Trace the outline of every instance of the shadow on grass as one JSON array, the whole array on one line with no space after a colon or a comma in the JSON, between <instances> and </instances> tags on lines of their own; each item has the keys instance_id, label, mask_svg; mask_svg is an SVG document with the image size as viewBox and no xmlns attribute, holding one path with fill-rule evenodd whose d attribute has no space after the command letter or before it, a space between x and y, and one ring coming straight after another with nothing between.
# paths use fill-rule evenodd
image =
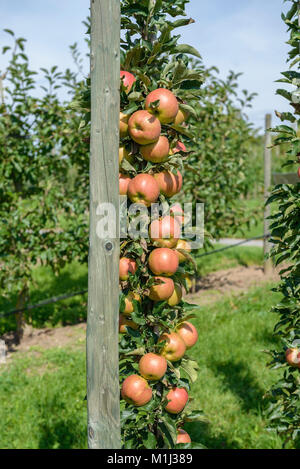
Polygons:
<instances>
[{"instance_id":1,"label":"shadow on grass","mask_svg":"<svg viewBox=\"0 0 300 469\"><path fill-rule=\"evenodd\" d=\"M211 434L210 423L194 422L192 423L186 423L184 427L190 435L193 442L197 442L202 444L208 449L241 449L239 444L236 442L228 439L228 437L222 433L217 436L214 436Z\"/></svg>"},{"instance_id":2,"label":"shadow on grass","mask_svg":"<svg viewBox=\"0 0 300 469\"><path fill-rule=\"evenodd\" d=\"M213 365L212 368L217 376L222 378L223 385L231 392L236 395L239 399L242 409L247 412L258 413L263 404L263 397L265 393L265 390L261 388L255 377L251 372L248 366L242 362L232 362L224 363L220 362Z\"/></svg>"}]
</instances>

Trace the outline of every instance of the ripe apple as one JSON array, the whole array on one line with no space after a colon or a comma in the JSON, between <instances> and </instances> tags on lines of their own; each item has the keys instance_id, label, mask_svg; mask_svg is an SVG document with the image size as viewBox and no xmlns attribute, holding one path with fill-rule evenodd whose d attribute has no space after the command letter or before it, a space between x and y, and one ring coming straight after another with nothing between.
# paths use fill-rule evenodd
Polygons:
<instances>
[{"instance_id":1,"label":"ripe apple","mask_svg":"<svg viewBox=\"0 0 300 469\"><path fill-rule=\"evenodd\" d=\"M149 232L150 238L152 242L156 245L160 247L164 247L172 249L176 246L180 237L181 231L180 227L177 221L173 217L169 216L166 216L159 219L154 220L150 225Z\"/></svg>"},{"instance_id":2,"label":"ripe apple","mask_svg":"<svg viewBox=\"0 0 300 469\"><path fill-rule=\"evenodd\" d=\"M185 146L182 142L178 141L175 147L171 150L171 154L174 154L178 152L187 152L187 150Z\"/></svg>"},{"instance_id":3,"label":"ripe apple","mask_svg":"<svg viewBox=\"0 0 300 469\"><path fill-rule=\"evenodd\" d=\"M130 116L122 112L120 112L120 126L119 124L120 132L120 137L123 138L127 137L128 135L128 124Z\"/></svg>"},{"instance_id":4,"label":"ripe apple","mask_svg":"<svg viewBox=\"0 0 300 469\"><path fill-rule=\"evenodd\" d=\"M130 163L134 162L133 161L133 158L126 149L125 146L121 146L119 149L119 164L120 166L122 162L124 158L125 159Z\"/></svg>"},{"instance_id":5,"label":"ripe apple","mask_svg":"<svg viewBox=\"0 0 300 469\"><path fill-rule=\"evenodd\" d=\"M173 214L175 219L181 227L183 225L184 221L184 212L181 206L181 204L177 203L173 205L172 205L170 209L170 214Z\"/></svg>"},{"instance_id":6,"label":"ripe apple","mask_svg":"<svg viewBox=\"0 0 300 469\"><path fill-rule=\"evenodd\" d=\"M149 298L155 302L168 300L172 295L174 291L174 283L172 279L166 277L156 276L154 280L159 282L159 283L152 285L150 288Z\"/></svg>"},{"instance_id":7,"label":"ripe apple","mask_svg":"<svg viewBox=\"0 0 300 469\"><path fill-rule=\"evenodd\" d=\"M137 266L136 262L132 259L124 257L122 257L119 262L119 277L121 281L125 281L128 280L129 276L129 271L132 275L133 274L137 271Z\"/></svg>"},{"instance_id":8,"label":"ripe apple","mask_svg":"<svg viewBox=\"0 0 300 469\"><path fill-rule=\"evenodd\" d=\"M288 348L286 352L286 359L289 365L293 367L297 367L300 368L300 349L296 348Z\"/></svg>"},{"instance_id":9,"label":"ripe apple","mask_svg":"<svg viewBox=\"0 0 300 469\"><path fill-rule=\"evenodd\" d=\"M161 131L161 125L159 120L154 116L148 112L144 110L139 110L134 113L130 118L128 122L128 130L131 137L135 142L141 145L146 145L157 142L159 138Z\"/></svg>"},{"instance_id":10,"label":"ripe apple","mask_svg":"<svg viewBox=\"0 0 300 469\"><path fill-rule=\"evenodd\" d=\"M119 173L119 194L122 195L127 195L128 187L129 183L131 179L129 176L121 173Z\"/></svg>"},{"instance_id":11,"label":"ripe apple","mask_svg":"<svg viewBox=\"0 0 300 469\"><path fill-rule=\"evenodd\" d=\"M134 405L138 407L147 404L151 400L152 396L152 390L147 381L143 378L137 375L131 375L126 378L123 383L121 389L121 394L123 399L130 404Z\"/></svg>"},{"instance_id":12,"label":"ripe apple","mask_svg":"<svg viewBox=\"0 0 300 469\"><path fill-rule=\"evenodd\" d=\"M140 295L134 292L129 292L127 296L126 295L124 304L125 302L123 309L119 312L123 313L124 316L130 316L131 312L132 314L134 310L133 300L134 302L134 300L140 303L141 299Z\"/></svg>"},{"instance_id":13,"label":"ripe apple","mask_svg":"<svg viewBox=\"0 0 300 469\"><path fill-rule=\"evenodd\" d=\"M139 371L141 375L146 379L151 381L155 381L159 380L163 377L167 370L167 362L165 358L160 355L155 354L151 353L148 353L141 358L139 364Z\"/></svg>"},{"instance_id":14,"label":"ripe apple","mask_svg":"<svg viewBox=\"0 0 300 469\"><path fill-rule=\"evenodd\" d=\"M175 195L181 191L183 181L181 173L177 170L177 174L176 175L174 174L170 171L165 171L158 173L157 172L154 176L159 185L160 191L162 194L169 198L173 197Z\"/></svg>"},{"instance_id":15,"label":"ripe apple","mask_svg":"<svg viewBox=\"0 0 300 469\"><path fill-rule=\"evenodd\" d=\"M186 262L187 260L187 259L184 254L180 253L177 249L181 249L187 251L185 252L190 253L191 251L191 244L185 240L180 239L177 244L176 247L176 251L178 255L180 264Z\"/></svg>"},{"instance_id":16,"label":"ripe apple","mask_svg":"<svg viewBox=\"0 0 300 469\"><path fill-rule=\"evenodd\" d=\"M198 334L197 330L194 325L189 322L185 321L185 322L181 323L177 329L176 331L179 336L181 337L185 344L187 349L189 349L195 345L198 339Z\"/></svg>"},{"instance_id":17,"label":"ripe apple","mask_svg":"<svg viewBox=\"0 0 300 469\"><path fill-rule=\"evenodd\" d=\"M189 115L190 114L186 111L179 109L179 110L176 116L174 123L176 125L180 125L188 119Z\"/></svg>"},{"instance_id":18,"label":"ripe apple","mask_svg":"<svg viewBox=\"0 0 300 469\"><path fill-rule=\"evenodd\" d=\"M134 330L136 330L138 329L138 325L131 320L128 320L123 314L119 315L119 332L122 334L126 334L127 332L127 326Z\"/></svg>"},{"instance_id":19,"label":"ripe apple","mask_svg":"<svg viewBox=\"0 0 300 469\"><path fill-rule=\"evenodd\" d=\"M155 248L151 253L148 260L150 270L156 275L160 275L171 276L175 274L177 270L179 265L179 261L178 256L176 252L168 248Z\"/></svg>"},{"instance_id":20,"label":"ripe apple","mask_svg":"<svg viewBox=\"0 0 300 469\"><path fill-rule=\"evenodd\" d=\"M176 387L169 391L166 397L169 401L166 407L165 408L169 413L174 414L179 414L183 410L186 405L188 401L188 397L189 397L187 392L184 388L180 388Z\"/></svg>"},{"instance_id":21,"label":"ripe apple","mask_svg":"<svg viewBox=\"0 0 300 469\"><path fill-rule=\"evenodd\" d=\"M182 298L183 294L181 286L179 284L175 284L175 286L174 291L172 295L168 300L168 305L173 307L179 304Z\"/></svg>"},{"instance_id":22,"label":"ripe apple","mask_svg":"<svg viewBox=\"0 0 300 469\"><path fill-rule=\"evenodd\" d=\"M182 429L180 427L177 431L177 437L176 444L184 444L191 443L191 439L188 433Z\"/></svg>"},{"instance_id":23,"label":"ripe apple","mask_svg":"<svg viewBox=\"0 0 300 469\"><path fill-rule=\"evenodd\" d=\"M186 351L186 346L181 337L175 332L171 332L170 334L165 333L159 338L158 342L166 341L166 343L161 351L161 355L171 362L175 362L181 359L184 355Z\"/></svg>"},{"instance_id":24,"label":"ripe apple","mask_svg":"<svg viewBox=\"0 0 300 469\"><path fill-rule=\"evenodd\" d=\"M130 180L128 187L128 195L130 199L133 203L137 203L145 205L147 207L151 206L151 204L156 202L159 196L159 187L157 182L154 177L148 174L139 174Z\"/></svg>"},{"instance_id":25,"label":"ripe apple","mask_svg":"<svg viewBox=\"0 0 300 469\"><path fill-rule=\"evenodd\" d=\"M127 95L130 91L133 85L136 80L135 76L129 72L125 71L120 71L120 77L122 81L124 86L126 89L126 90Z\"/></svg>"},{"instance_id":26,"label":"ripe apple","mask_svg":"<svg viewBox=\"0 0 300 469\"><path fill-rule=\"evenodd\" d=\"M157 116L161 123L166 124L173 123L178 113L179 107L177 99L173 93L169 90L163 88L159 88L151 92L147 97L145 103L145 109L151 113ZM152 108L151 104L159 100L159 104L157 108Z\"/></svg>"},{"instance_id":27,"label":"ripe apple","mask_svg":"<svg viewBox=\"0 0 300 469\"><path fill-rule=\"evenodd\" d=\"M164 162L168 159L169 155L170 148L168 139L164 136L160 136L157 142L148 144L149 145L144 145L140 147L140 152L143 158L148 161L155 163L159 163Z\"/></svg>"}]
</instances>

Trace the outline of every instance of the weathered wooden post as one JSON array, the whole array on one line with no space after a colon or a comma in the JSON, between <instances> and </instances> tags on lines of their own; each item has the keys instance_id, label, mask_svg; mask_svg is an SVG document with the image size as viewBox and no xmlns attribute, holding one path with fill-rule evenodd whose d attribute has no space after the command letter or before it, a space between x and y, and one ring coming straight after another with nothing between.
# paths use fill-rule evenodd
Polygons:
<instances>
[{"instance_id":1,"label":"weathered wooden post","mask_svg":"<svg viewBox=\"0 0 300 469\"><path fill-rule=\"evenodd\" d=\"M271 114L267 114L265 118L265 137L264 160L264 201L266 202L270 195L271 181L271 150L270 148L272 141L271 133L267 130L271 128L272 122ZM268 219L271 213L270 205L264 207L264 255L266 256L270 251L270 244L268 239L270 222ZM264 270L265 274L270 273L273 267L271 259L265 259L264 264Z\"/></svg>"},{"instance_id":2,"label":"weathered wooden post","mask_svg":"<svg viewBox=\"0 0 300 469\"><path fill-rule=\"evenodd\" d=\"M87 394L88 416L88 448L99 449L120 449L120 432L118 335L119 299L119 197L118 174L119 122L120 96L120 0L91 0L91 136L90 159L90 228L88 318L87 325ZM100 216L106 209L110 221L116 233L105 238L101 237L99 228Z\"/></svg>"}]
</instances>

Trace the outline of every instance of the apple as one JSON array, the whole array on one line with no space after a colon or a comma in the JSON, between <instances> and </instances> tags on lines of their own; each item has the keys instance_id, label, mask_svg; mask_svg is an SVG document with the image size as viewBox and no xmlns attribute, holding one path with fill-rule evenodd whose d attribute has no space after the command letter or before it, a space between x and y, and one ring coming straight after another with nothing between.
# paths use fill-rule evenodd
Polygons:
<instances>
[{"instance_id":1,"label":"apple","mask_svg":"<svg viewBox=\"0 0 300 469\"><path fill-rule=\"evenodd\" d=\"M177 99L173 93L169 90L163 88L159 88L151 92L147 97L145 103L145 109L151 113L157 116L161 123L166 124L173 123L178 113L179 107ZM152 108L151 104L159 100L158 108Z\"/></svg>"},{"instance_id":2,"label":"apple","mask_svg":"<svg viewBox=\"0 0 300 469\"><path fill-rule=\"evenodd\" d=\"M128 280L129 276L129 271L132 275L133 274L137 271L137 266L136 262L132 259L124 257L122 257L119 262L119 277L121 281L125 281Z\"/></svg>"},{"instance_id":3,"label":"apple","mask_svg":"<svg viewBox=\"0 0 300 469\"><path fill-rule=\"evenodd\" d=\"M155 163L160 163L164 162L168 159L169 155L170 147L168 139L164 136L160 136L157 142L151 143L147 145L140 146L140 152L143 158L148 161Z\"/></svg>"},{"instance_id":4,"label":"apple","mask_svg":"<svg viewBox=\"0 0 300 469\"><path fill-rule=\"evenodd\" d=\"M128 135L128 124L130 116L122 112L120 112L120 122L119 126L120 132L120 137L123 138L127 137Z\"/></svg>"},{"instance_id":5,"label":"apple","mask_svg":"<svg viewBox=\"0 0 300 469\"><path fill-rule=\"evenodd\" d=\"M174 291L172 295L168 300L168 305L173 307L179 304L182 298L183 294L181 286L179 284L175 284L175 286Z\"/></svg>"},{"instance_id":6,"label":"apple","mask_svg":"<svg viewBox=\"0 0 300 469\"><path fill-rule=\"evenodd\" d=\"M286 352L286 359L289 365L293 367L297 367L300 368L300 349L296 348L288 348Z\"/></svg>"},{"instance_id":7,"label":"apple","mask_svg":"<svg viewBox=\"0 0 300 469\"><path fill-rule=\"evenodd\" d=\"M174 174L170 171L165 171L158 173L157 172L154 176L159 185L160 191L162 194L169 198L173 197L175 195L181 191L183 181L181 173L177 170L177 174L176 175Z\"/></svg>"},{"instance_id":8,"label":"apple","mask_svg":"<svg viewBox=\"0 0 300 469\"><path fill-rule=\"evenodd\" d=\"M179 414L183 410L187 403L189 397L187 392L184 388L180 388L176 387L169 391L166 397L169 401L165 408L166 411L172 414Z\"/></svg>"},{"instance_id":9,"label":"apple","mask_svg":"<svg viewBox=\"0 0 300 469\"><path fill-rule=\"evenodd\" d=\"M157 142L159 138L161 131L161 125L159 120L154 116L148 112L144 110L139 110L134 113L130 118L128 122L128 130L131 137L134 141L140 145L146 145Z\"/></svg>"},{"instance_id":10,"label":"apple","mask_svg":"<svg viewBox=\"0 0 300 469\"><path fill-rule=\"evenodd\" d=\"M176 246L180 237L181 231L180 225L178 223L173 217L169 216L165 216L155 220L150 224L149 231L150 238L152 242L159 247L164 247L172 249Z\"/></svg>"},{"instance_id":11,"label":"apple","mask_svg":"<svg viewBox=\"0 0 300 469\"><path fill-rule=\"evenodd\" d=\"M190 114L186 111L179 109L179 110L176 116L174 123L176 125L180 125L188 119L189 115Z\"/></svg>"},{"instance_id":12,"label":"apple","mask_svg":"<svg viewBox=\"0 0 300 469\"><path fill-rule=\"evenodd\" d=\"M191 289L193 285L193 281L190 275L188 274L184 274L183 277L184 277L186 282L188 291L191 290Z\"/></svg>"},{"instance_id":13,"label":"apple","mask_svg":"<svg viewBox=\"0 0 300 469\"><path fill-rule=\"evenodd\" d=\"M151 400L152 396L152 390L147 381L143 378L137 375L131 375L126 378L123 383L121 389L121 394L123 399L128 403L134 405L138 407L147 404Z\"/></svg>"},{"instance_id":14,"label":"apple","mask_svg":"<svg viewBox=\"0 0 300 469\"><path fill-rule=\"evenodd\" d=\"M125 159L130 163L134 162L133 161L133 158L126 149L125 146L121 146L119 149L119 164L120 166L122 162L124 158Z\"/></svg>"},{"instance_id":15,"label":"apple","mask_svg":"<svg viewBox=\"0 0 300 469\"><path fill-rule=\"evenodd\" d=\"M141 375L146 379L152 381L156 381L161 379L165 374L167 370L167 362L165 358L159 355L152 353L147 353L140 359L139 364L139 371Z\"/></svg>"},{"instance_id":16,"label":"apple","mask_svg":"<svg viewBox=\"0 0 300 469\"><path fill-rule=\"evenodd\" d=\"M134 292L129 292L125 298L124 305L123 309L119 312L123 313L124 316L130 316L131 312L132 314L134 310L133 300L134 302L134 300L140 303L141 299L140 295Z\"/></svg>"},{"instance_id":17,"label":"apple","mask_svg":"<svg viewBox=\"0 0 300 469\"><path fill-rule=\"evenodd\" d=\"M128 320L125 316L121 314L119 317L119 332L122 334L126 334L127 332L127 326L131 328L132 329L136 330L138 329L138 325L131 320Z\"/></svg>"},{"instance_id":18,"label":"apple","mask_svg":"<svg viewBox=\"0 0 300 469\"><path fill-rule=\"evenodd\" d=\"M184 222L184 212L181 206L181 204L177 203L173 205L172 205L170 209L170 214L174 215L175 220L177 221L180 226L182 226Z\"/></svg>"},{"instance_id":19,"label":"apple","mask_svg":"<svg viewBox=\"0 0 300 469\"><path fill-rule=\"evenodd\" d=\"M198 339L198 334L197 330L194 325L189 322L185 321L185 322L181 323L177 329L176 331L179 336L181 337L185 344L187 349L189 349L195 345Z\"/></svg>"},{"instance_id":20,"label":"apple","mask_svg":"<svg viewBox=\"0 0 300 469\"><path fill-rule=\"evenodd\" d=\"M176 246L176 252L177 252L179 259L179 263L181 264L187 261L187 259L184 254L180 253L182 252L177 251L179 249L181 249L189 253L191 252L191 244L185 240L180 239L177 244Z\"/></svg>"},{"instance_id":21,"label":"apple","mask_svg":"<svg viewBox=\"0 0 300 469\"><path fill-rule=\"evenodd\" d=\"M151 206L151 204L156 202L158 198L160 193L158 184L154 177L148 174L139 174L130 180L128 187L128 195L130 199L133 203L137 203L145 205L147 207Z\"/></svg>"},{"instance_id":22,"label":"apple","mask_svg":"<svg viewBox=\"0 0 300 469\"><path fill-rule=\"evenodd\" d=\"M155 302L168 300L172 295L174 291L174 284L173 279L165 277L157 276L155 277L154 277L156 282L158 282L159 283L153 285L150 287L149 298Z\"/></svg>"},{"instance_id":23,"label":"apple","mask_svg":"<svg viewBox=\"0 0 300 469\"><path fill-rule=\"evenodd\" d=\"M178 152L187 152L187 150L185 146L182 142L178 141L175 147L171 150L171 154L174 154Z\"/></svg>"},{"instance_id":24,"label":"apple","mask_svg":"<svg viewBox=\"0 0 300 469\"><path fill-rule=\"evenodd\" d=\"M148 260L150 270L156 275L160 275L171 276L175 274L177 270L179 265L179 261L178 256L176 252L168 248L155 248L151 253Z\"/></svg>"},{"instance_id":25,"label":"apple","mask_svg":"<svg viewBox=\"0 0 300 469\"><path fill-rule=\"evenodd\" d=\"M121 173L119 173L119 194L122 195L127 195L128 186L131 179L129 176Z\"/></svg>"},{"instance_id":26,"label":"apple","mask_svg":"<svg viewBox=\"0 0 300 469\"><path fill-rule=\"evenodd\" d=\"M124 86L126 89L126 90L127 95L130 91L133 85L136 80L135 76L129 72L125 71L120 71L120 77L122 81Z\"/></svg>"},{"instance_id":27,"label":"apple","mask_svg":"<svg viewBox=\"0 0 300 469\"><path fill-rule=\"evenodd\" d=\"M175 332L171 332L170 334L165 333L159 338L158 342L166 341L166 343L161 351L161 355L171 362L175 362L181 359L184 355L186 351L186 346L181 337Z\"/></svg>"},{"instance_id":28,"label":"apple","mask_svg":"<svg viewBox=\"0 0 300 469\"><path fill-rule=\"evenodd\" d=\"M182 429L180 427L177 431L177 437L176 444L184 444L191 443L191 439L188 433Z\"/></svg>"}]
</instances>

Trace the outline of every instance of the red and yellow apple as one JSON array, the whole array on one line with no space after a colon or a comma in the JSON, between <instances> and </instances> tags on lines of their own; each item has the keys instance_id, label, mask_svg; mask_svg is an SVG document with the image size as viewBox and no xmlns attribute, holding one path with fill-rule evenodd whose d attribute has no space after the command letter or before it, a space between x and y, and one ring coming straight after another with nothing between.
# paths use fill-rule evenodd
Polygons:
<instances>
[{"instance_id":1,"label":"red and yellow apple","mask_svg":"<svg viewBox=\"0 0 300 469\"><path fill-rule=\"evenodd\" d=\"M184 388L180 388L176 387L176 388L171 389L166 396L166 397L169 401L165 408L166 411L172 414L179 414L183 410L186 405L188 401L188 397L189 397L187 392Z\"/></svg>"},{"instance_id":2,"label":"red and yellow apple","mask_svg":"<svg viewBox=\"0 0 300 469\"><path fill-rule=\"evenodd\" d=\"M119 194L122 195L127 195L128 186L131 179L130 176L120 173L119 174Z\"/></svg>"},{"instance_id":3,"label":"red and yellow apple","mask_svg":"<svg viewBox=\"0 0 300 469\"><path fill-rule=\"evenodd\" d=\"M119 164L120 166L122 162L124 158L125 159L130 163L134 162L133 161L133 158L126 149L125 146L121 146L119 149Z\"/></svg>"},{"instance_id":4,"label":"red and yellow apple","mask_svg":"<svg viewBox=\"0 0 300 469\"><path fill-rule=\"evenodd\" d=\"M151 113L157 116L161 123L166 124L173 123L178 113L179 107L177 99L173 93L169 90L163 88L159 88L151 92L147 97L145 103L145 109ZM159 100L158 107L154 108L150 105L154 103Z\"/></svg>"},{"instance_id":5,"label":"red and yellow apple","mask_svg":"<svg viewBox=\"0 0 300 469\"><path fill-rule=\"evenodd\" d=\"M148 161L155 163L160 163L164 162L168 159L169 155L170 148L168 139L164 136L160 136L156 142L141 146L140 148L140 152L143 158Z\"/></svg>"},{"instance_id":6,"label":"red and yellow apple","mask_svg":"<svg viewBox=\"0 0 300 469\"><path fill-rule=\"evenodd\" d=\"M174 283L172 279L167 277L156 276L154 278L157 283L153 284L150 288L149 297L152 300L156 302L161 301L165 301L169 299L172 295L174 291Z\"/></svg>"},{"instance_id":7,"label":"red and yellow apple","mask_svg":"<svg viewBox=\"0 0 300 469\"><path fill-rule=\"evenodd\" d=\"M189 113L188 112L181 109L180 108L176 116L174 123L176 125L180 125L188 119L189 115Z\"/></svg>"},{"instance_id":8,"label":"red and yellow apple","mask_svg":"<svg viewBox=\"0 0 300 469\"><path fill-rule=\"evenodd\" d=\"M155 248L151 253L148 260L149 267L153 274L160 276L160 275L171 276L175 274L177 270L179 265L179 261L177 253L175 251L168 248Z\"/></svg>"},{"instance_id":9,"label":"red and yellow apple","mask_svg":"<svg viewBox=\"0 0 300 469\"><path fill-rule=\"evenodd\" d=\"M180 239L177 244L176 247L176 251L178 255L180 264L186 262L187 260L186 256L177 250L180 249L181 249L187 252L187 253L191 253L191 244L185 240Z\"/></svg>"},{"instance_id":10,"label":"red and yellow apple","mask_svg":"<svg viewBox=\"0 0 300 469\"><path fill-rule=\"evenodd\" d=\"M127 332L127 326L134 330L136 330L138 329L138 325L131 320L127 319L122 313L120 316L119 314L119 332L122 334L126 334Z\"/></svg>"},{"instance_id":11,"label":"red and yellow apple","mask_svg":"<svg viewBox=\"0 0 300 469\"><path fill-rule=\"evenodd\" d=\"M181 337L186 346L187 349L189 349L195 345L198 339L198 334L197 330L194 325L189 322L185 321L185 322L181 323L177 329L176 330L177 334Z\"/></svg>"},{"instance_id":12,"label":"red and yellow apple","mask_svg":"<svg viewBox=\"0 0 300 469\"><path fill-rule=\"evenodd\" d=\"M175 332L165 333L160 337L158 342L166 341L166 342L162 349L161 354L163 356L168 360L172 362L175 362L181 359L184 355L186 351L186 346L181 337Z\"/></svg>"},{"instance_id":13,"label":"red and yellow apple","mask_svg":"<svg viewBox=\"0 0 300 469\"><path fill-rule=\"evenodd\" d=\"M137 269L137 265L135 261L133 259L125 257L122 257L119 262L119 277L121 281L127 281L129 277L129 273L133 274L135 273Z\"/></svg>"},{"instance_id":14,"label":"red and yellow apple","mask_svg":"<svg viewBox=\"0 0 300 469\"><path fill-rule=\"evenodd\" d=\"M170 171L164 171L153 175L158 183L160 190L161 193L167 197L170 198L172 197L181 191L183 181L181 173L177 170L177 174L176 175L174 174Z\"/></svg>"},{"instance_id":15,"label":"red and yellow apple","mask_svg":"<svg viewBox=\"0 0 300 469\"><path fill-rule=\"evenodd\" d=\"M125 71L120 71L120 77L126 90L127 95L128 94L132 88L133 85L136 80L135 76L129 72Z\"/></svg>"},{"instance_id":16,"label":"red and yellow apple","mask_svg":"<svg viewBox=\"0 0 300 469\"><path fill-rule=\"evenodd\" d=\"M125 379L122 385L121 390L121 394L123 399L130 404L138 407L147 404L151 400L152 396L152 390L148 383L145 379L138 375L131 375Z\"/></svg>"},{"instance_id":17,"label":"red and yellow apple","mask_svg":"<svg viewBox=\"0 0 300 469\"><path fill-rule=\"evenodd\" d=\"M165 216L155 220L150 224L149 231L150 239L155 245L159 247L163 247L172 249L176 246L180 237L181 231L180 227L177 221L173 217L169 216Z\"/></svg>"},{"instance_id":18,"label":"red and yellow apple","mask_svg":"<svg viewBox=\"0 0 300 469\"><path fill-rule=\"evenodd\" d=\"M133 203L137 203L145 205L147 207L151 206L151 204L156 202L158 198L160 193L158 184L154 177L148 174L139 174L130 180L128 187L128 196Z\"/></svg>"},{"instance_id":19,"label":"red and yellow apple","mask_svg":"<svg viewBox=\"0 0 300 469\"><path fill-rule=\"evenodd\" d=\"M173 293L171 297L167 300L169 306L173 307L179 304L182 298L183 294L181 286L179 284L175 284L174 292Z\"/></svg>"},{"instance_id":20,"label":"red and yellow apple","mask_svg":"<svg viewBox=\"0 0 300 469\"><path fill-rule=\"evenodd\" d=\"M155 116L144 110L140 110L133 113L128 122L128 130L131 137L134 141L140 145L146 145L157 142L159 138L161 131L161 125L159 120Z\"/></svg>"},{"instance_id":21,"label":"red and yellow apple","mask_svg":"<svg viewBox=\"0 0 300 469\"><path fill-rule=\"evenodd\" d=\"M176 444L184 444L191 443L191 439L188 433L182 429L180 427L177 431L177 437Z\"/></svg>"},{"instance_id":22,"label":"red and yellow apple","mask_svg":"<svg viewBox=\"0 0 300 469\"><path fill-rule=\"evenodd\" d=\"M127 137L128 135L128 124L130 116L122 112L120 112L120 122L119 126L120 132L120 137L123 138Z\"/></svg>"},{"instance_id":23,"label":"red and yellow apple","mask_svg":"<svg viewBox=\"0 0 300 469\"><path fill-rule=\"evenodd\" d=\"M139 364L139 372L141 376L150 381L156 381L161 379L165 374L167 370L167 362L165 358L159 355L152 353L147 353L140 359Z\"/></svg>"},{"instance_id":24,"label":"red and yellow apple","mask_svg":"<svg viewBox=\"0 0 300 469\"><path fill-rule=\"evenodd\" d=\"M181 206L181 204L177 203L173 205L172 205L170 209L170 214L172 214L180 226L182 226L184 222L184 212Z\"/></svg>"},{"instance_id":25,"label":"red and yellow apple","mask_svg":"<svg viewBox=\"0 0 300 469\"><path fill-rule=\"evenodd\" d=\"M290 366L300 368L300 349L296 348L288 348L286 352L286 360Z\"/></svg>"},{"instance_id":26,"label":"red and yellow apple","mask_svg":"<svg viewBox=\"0 0 300 469\"><path fill-rule=\"evenodd\" d=\"M130 316L132 312L133 314L134 308L133 300L134 302L134 300L140 303L141 299L140 295L134 292L129 292L125 298L124 301L124 305L120 312L125 316Z\"/></svg>"}]
</instances>

